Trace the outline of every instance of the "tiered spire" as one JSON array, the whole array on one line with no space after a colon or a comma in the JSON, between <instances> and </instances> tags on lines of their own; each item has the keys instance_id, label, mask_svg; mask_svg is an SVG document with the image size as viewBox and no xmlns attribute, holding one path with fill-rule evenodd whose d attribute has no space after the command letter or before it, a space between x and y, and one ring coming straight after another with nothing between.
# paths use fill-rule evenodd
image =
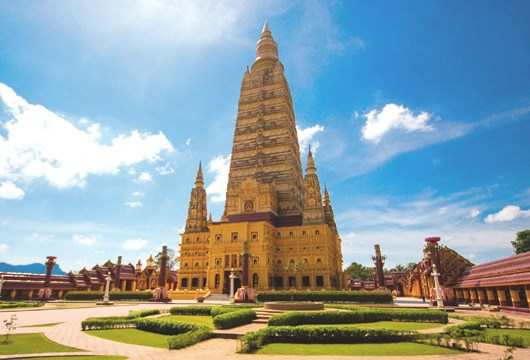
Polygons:
<instances>
[{"instance_id":1,"label":"tiered spire","mask_svg":"<svg viewBox=\"0 0 530 360\"><path fill-rule=\"evenodd\" d=\"M304 199L303 222L305 224L316 224L324 222L324 211L322 203L321 193L319 181L316 171L316 167L310 146L309 145L307 160L306 174L304 178Z\"/></svg>"},{"instance_id":2,"label":"tiered spire","mask_svg":"<svg viewBox=\"0 0 530 360\"><path fill-rule=\"evenodd\" d=\"M196 176L195 185L191 192L188 211L188 215L185 230L186 233L193 232L200 232L207 231L207 217L206 194L203 178L202 165L200 162Z\"/></svg>"},{"instance_id":3,"label":"tiered spire","mask_svg":"<svg viewBox=\"0 0 530 360\"><path fill-rule=\"evenodd\" d=\"M278 60L278 49L277 44L274 40L271 32L268 25L268 22L265 22L259 39L257 43L256 56L256 61L262 59L271 59Z\"/></svg>"},{"instance_id":4,"label":"tiered spire","mask_svg":"<svg viewBox=\"0 0 530 360\"><path fill-rule=\"evenodd\" d=\"M336 231L336 224L334 218L333 208L332 207L329 193L326 186L325 185L324 193L323 204L325 219L328 224L331 227Z\"/></svg>"}]
</instances>

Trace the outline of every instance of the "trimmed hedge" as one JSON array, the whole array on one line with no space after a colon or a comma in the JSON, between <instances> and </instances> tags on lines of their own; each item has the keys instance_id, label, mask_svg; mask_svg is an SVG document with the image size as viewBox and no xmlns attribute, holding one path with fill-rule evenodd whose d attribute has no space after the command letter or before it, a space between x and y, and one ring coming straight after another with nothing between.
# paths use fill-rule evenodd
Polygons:
<instances>
[{"instance_id":1,"label":"trimmed hedge","mask_svg":"<svg viewBox=\"0 0 530 360\"><path fill-rule=\"evenodd\" d=\"M505 346L526 348L529 345L527 340L521 336L508 334L492 335L486 333L485 329L490 328L500 328L500 324L504 324L507 320L502 319L479 319L462 324L452 326L446 329L446 332L448 336L454 339L465 339L469 341L481 342Z\"/></svg>"},{"instance_id":2,"label":"trimmed hedge","mask_svg":"<svg viewBox=\"0 0 530 360\"><path fill-rule=\"evenodd\" d=\"M201 326L165 319L158 319L140 319L136 321L136 328L142 330L167 335L175 335L168 338L168 349L180 349L197 343L210 337L211 333L209 328L205 326Z\"/></svg>"},{"instance_id":3,"label":"trimmed hedge","mask_svg":"<svg viewBox=\"0 0 530 360\"><path fill-rule=\"evenodd\" d=\"M201 326L195 330L175 336L168 338L168 345L169 349L180 349L188 346L193 345L201 341L208 339L211 335L210 330L206 327Z\"/></svg>"},{"instance_id":4,"label":"trimmed hedge","mask_svg":"<svg viewBox=\"0 0 530 360\"><path fill-rule=\"evenodd\" d=\"M258 302L279 301L312 301L335 302L346 302L369 303L392 303L392 296L390 292L384 291L276 291L272 292L263 292L258 294L256 299Z\"/></svg>"},{"instance_id":5,"label":"trimmed hedge","mask_svg":"<svg viewBox=\"0 0 530 360\"><path fill-rule=\"evenodd\" d=\"M173 307L169 309L169 313L173 315L211 315L211 312L214 307L215 306L185 306L183 307Z\"/></svg>"},{"instance_id":6,"label":"trimmed hedge","mask_svg":"<svg viewBox=\"0 0 530 360\"><path fill-rule=\"evenodd\" d=\"M232 310L232 311L219 314L213 317L213 321L215 328L220 329L226 329L250 323L257 317L255 311L251 309L245 309L243 310Z\"/></svg>"},{"instance_id":7,"label":"trimmed hedge","mask_svg":"<svg viewBox=\"0 0 530 360\"><path fill-rule=\"evenodd\" d=\"M337 324L360 323L383 321L403 321L448 323L448 316L446 312L435 310L416 311L412 310L389 310L381 309L379 310L338 311L314 312L288 312L271 317L268 322L268 326L295 326L309 324Z\"/></svg>"},{"instance_id":8,"label":"trimmed hedge","mask_svg":"<svg viewBox=\"0 0 530 360\"><path fill-rule=\"evenodd\" d=\"M118 300L133 300L137 301L144 300L151 300L153 296L152 292L148 291L111 291L109 294L109 299L117 301ZM104 292L100 291L74 291L66 293L65 298L67 300L99 300L103 299Z\"/></svg>"},{"instance_id":9,"label":"trimmed hedge","mask_svg":"<svg viewBox=\"0 0 530 360\"><path fill-rule=\"evenodd\" d=\"M412 341L416 340L418 336L416 332L410 331L399 331L380 329L376 330L360 329L344 326L316 326L307 325L294 327L289 326L269 327L253 332L247 334L241 338L240 352L246 353L250 353L255 351L264 345L270 343L382 343Z\"/></svg>"},{"instance_id":10,"label":"trimmed hedge","mask_svg":"<svg viewBox=\"0 0 530 360\"><path fill-rule=\"evenodd\" d=\"M25 308L40 307L44 305L44 302L22 302L18 301L16 302L0 302L0 309L22 308Z\"/></svg>"},{"instance_id":11,"label":"trimmed hedge","mask_svg":"<svg viewBox=\"0 0 530 360\"><path fill-rule=\"evenodd\" d=\"M149 309L145 310L130 311L127 316L99 317L88 318L81 322L82 330L98 330L107 329L126 328L135 326L138 319L149 316L160 314L160 310L156 309Z\"/></svg>"}]
</instances>

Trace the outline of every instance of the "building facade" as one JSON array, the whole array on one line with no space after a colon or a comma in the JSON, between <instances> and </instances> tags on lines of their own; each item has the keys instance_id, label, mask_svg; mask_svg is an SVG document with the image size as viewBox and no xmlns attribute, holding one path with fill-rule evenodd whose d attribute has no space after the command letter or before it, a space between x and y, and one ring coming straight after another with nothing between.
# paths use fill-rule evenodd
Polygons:
<instances>
[{"instance_id":1,"label":"building facade","mask_svg":"<svg viewBox=\"0 0 530 360\"><path fill-rule=\"evenodd\" d=\"M218 222L207 216L206 194L201 165L198 170L194 186L191 192L185 231L181 234L180 249L179 290L207 288L214 293L228 293L230 273L237 274L236 286L245 285L258 291L270 289L337 289L343 287L341 242L334 219L330 196L327 190L322 193L312 152L308 150L306 172L303 174L292 99L283 66L278 57L278 48L266 24L257 43L256 58L252 66L245 71L242 81L235 128L224 212Z\"/></svg>"}]
</instances>

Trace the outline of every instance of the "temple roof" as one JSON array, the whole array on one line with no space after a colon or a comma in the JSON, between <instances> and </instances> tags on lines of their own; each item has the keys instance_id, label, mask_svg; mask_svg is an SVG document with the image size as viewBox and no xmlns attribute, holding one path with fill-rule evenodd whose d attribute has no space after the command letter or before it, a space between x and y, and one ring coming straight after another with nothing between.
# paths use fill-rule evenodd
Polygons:
<instances>
[{"instance_id":1,"label":"temple roof","mask_svg":"<svg viewBox=\"0 0 530 360\"><path fill-rule=\"evenodd\" d=\"M459 288L480 287L487 287L530 284L530 252L528 252L485 263L468 268L458 280L455 287Z\"/></svg>"}]
</instances>

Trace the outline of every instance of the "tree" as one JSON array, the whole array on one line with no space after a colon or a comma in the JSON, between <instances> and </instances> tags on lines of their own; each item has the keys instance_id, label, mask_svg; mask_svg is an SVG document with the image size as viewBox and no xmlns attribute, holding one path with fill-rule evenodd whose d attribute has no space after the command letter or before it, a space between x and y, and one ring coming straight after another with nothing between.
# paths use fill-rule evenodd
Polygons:
<instances>
[{"instance_id":1,"label":"tree","mask_svg":"<svg viewBox=\"0 0 530 360\"><path fill-rule=\"evenodd\" d=\"M172 249L168 248L167 251L168 259L168 263L167 263L169 270L173 270L177 265L179 261L179 258L175 256L175 251ZM160 251L155 257L155 262L158 267L160 267L162 252Z\"/></svg>"},{"instance_id":2,"label":"tree","mask_svg":"<svg viewBox=\"0 0 530 360\"><path fill-rule=\"evenodd\" d=\"M517 233L517 236L515 240L511 242L512 245L516 254L518 254L530 251L530 229L526 229L528 230L521 231Z\"/></svg>"},{"instance_id":3,"label":"tree","mask_svg":"<svg viewBox=\"0 0 530 360\"><path fill-rule=\"evenodd\" d=\"M369 280L373 280L375 275L375 269L371 267L365 267L364 265L354 262L353 262L346 268L345 272L349 274L350 275L352 279Z\"/></svg>"}]
</instances>

